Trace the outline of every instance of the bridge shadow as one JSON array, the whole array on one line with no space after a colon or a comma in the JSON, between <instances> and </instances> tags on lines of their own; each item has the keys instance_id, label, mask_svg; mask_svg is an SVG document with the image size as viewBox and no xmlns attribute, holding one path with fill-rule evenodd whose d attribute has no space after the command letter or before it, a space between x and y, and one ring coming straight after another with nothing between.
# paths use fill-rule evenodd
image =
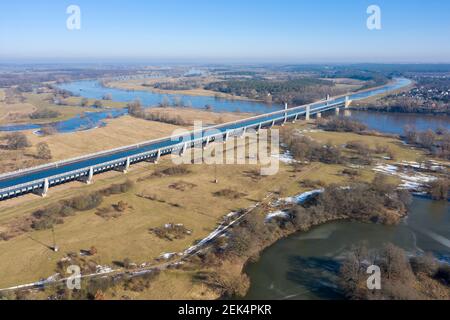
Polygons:
<instances>
[{"instance_id":1,"label":"bridge shadow","mask_svg":"<svg viewBox=\"0 0 450 320\"><path fill-rule=\"evenodd\" d=\"M344 299L344 296L338 285L340 264L336 261L332 259L324 257L305 257L293 256L288 258L288 263L290 267L286 275L287 279L304 287L318 297L323 299L334 300L339 300Z\"/></svg>"}]
</instances>

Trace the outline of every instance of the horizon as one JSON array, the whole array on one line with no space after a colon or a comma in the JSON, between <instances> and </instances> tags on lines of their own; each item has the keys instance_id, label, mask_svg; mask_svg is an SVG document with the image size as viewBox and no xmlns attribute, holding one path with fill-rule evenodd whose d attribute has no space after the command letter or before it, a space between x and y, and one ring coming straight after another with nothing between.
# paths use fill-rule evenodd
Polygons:
<instances>
[{"instance_id":1,"label":"horizon","mask_svg":"<svg viewBox=\"0 0 450 320\"><path fill-rule=\"evenodd\" d=\"M125 4L118 1L100 1L92 3L85 0L53 2L48 0L37 2L23 0L3 4L0 13L0 63L88 63L227 64L444 64L450 63L450 43L446 40L450 26L450 3L432 3L416 0L401 3L384 0L375 1L358 0L336 4L330 0L321 0L315 3L284 1L275 3L271 1L211 3L203 0L187 3L180 1L130 1ZM366 23L370 15L366 10L373 4L379 5L381 12L379 30L369 30ZM68 19L73 15L67 13L67 8L75 3L80 9L80 28L71 30L67 26Z\"/></svg>"}]
</instances>

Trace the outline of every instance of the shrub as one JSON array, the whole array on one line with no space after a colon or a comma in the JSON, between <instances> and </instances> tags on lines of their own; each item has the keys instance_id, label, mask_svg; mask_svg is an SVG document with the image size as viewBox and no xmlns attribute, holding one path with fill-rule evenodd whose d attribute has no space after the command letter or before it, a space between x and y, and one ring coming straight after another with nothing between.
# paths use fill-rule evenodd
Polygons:
<instances>
[{"instance_id":1,"label":"shrub","mask_svg":"<svg viewBox=\"0 0 450 320\"><path fill-rule=\"evenodd\" d=\"M6 147L11 150L17 150L29 147L30 143L26 135L20 132L17 132L9 134L6 137Z\"/></svg>"},{"instance_id":2,"label":"shrub","mask_svg":"<svg viewBox=\"0 0 450 320\"><path fill-rule=\"evenodd\" d=\"M168 167L170 168L156 170L153 174L153 175L158 177L165 176L169 176L184 175L190 173L189 169L185 166L175 166L173 167Z\"/></svg>"},{"instance_id":3,"label":"shrub","mask_svg":"<svg viewBox=\"0 0 450 320\"><path fill-rule=\"evenodd\" d=\"M327 131L344 132L362 132L366 130L367 130L367 126L357 121L349 119L350 118L333 118L330 120L323 120L319 122L319 128L320 128Z\"/></svg>"},{"instance_id":4,"label":"shrub","mask_svg":"<svg viewBox=\"0 0 450 320\"><path fill-rule=\"evenodd\" d=\"M367 146L367 144L362 141L351 141L347 143L346 147L351 150L353 150L357 153L363 155L369 154L371 153L371 149Z\"/></svg>"},{"instance_id":5,"label":"shrub","mask_svg":"<svg viewBox=\"0 0 450 320\"><path fill-rule=\"evenodd\" d=\"M300 182L300 185L305 188L316 188L325 186L324 182L319 180L317 180L305 179Z\"/></svg>"},{"instance_id":6,"label":"shrub","mask_svg":"<svg viewBox=\"0 0 450 320\"><path fill-rule=\"evenodd\" d=\"M53 135L57 133L57 129L54 126L50 125L45 125L39 130L40 134L44 136Z\"/></svg>"},{"instance_id":7,"label":"shrub","mask_svg":"<svg viewBox=\"0 0 450 320\"><path fill-rule=\"evenodd\" d=\"M39 110L32 113L29 117L32 119L49 119L58 117L61 113L60 112L48 109L42 109L44 110Z\"/></svg>"},{"instance_id":8,"label":"shrub","mask_svg":"<svg viewBox=\"0 0 450 320\"><path fill-rule=\"evenodd\" d=\"M450 180L446 179L439 179L430 183L430 187L429 190L431 197L435 200L447 200L450 189Z\"/></svg>"},{"instance_id":9,"label":"shrub","mask_svg":"<svg viewBox=\"0 0 450 320\"><path fill-rule=\"evenodd\" d=\"M230 199L238 199L243 197L247 195L234 190L228 189L224 189L213 193L215 197L224 197Z\"/></svg>"},{"instance_id":10,"label":"shrub","mask_svg":"<svg viewBox=\"0 0 450 320\"><path fill-rule=\"evenodd\" d=\"M412 269L415 274L423 273L429 276L431 276L435 275L437 270L438 270L439 265L436 260L432 254L427 254L420 256L411 258L410 262Z\"/></svg>"},{"instance_id":11,"label":"shrub","mask_svg":"<svg viewBox=\"0 0 450 320\"><path fill-rule=\"evenodd\" d=\"M347 168L342 171L342 174L347 175L351 177L355 177L360 175L360 172L359 171L354 169L349 169Z\"/></svg>"},{"instance_id":12,"label":"shrub","mask_svg":"<svg viewBox=\"0 0 450 320\"><path fill-rule=\"evenodd\" d=\"M191 235L192 231L187 229L184 225L180 224L176 224L170 223L161 227L149 229L150 233L152 233L158 237L169 241L184 239L187 235Z\"/></svg>"},{"instance_id":13,"label":"shrub","mask_svg":"<svg viewBox=\"0 0 450 320\"><path fill-rule=\"evenodd\" d=\"M47 143L45 142L41 142L36 145L37 153L37 158L45 160L49 160L53 158L52 157L51 151Z\"/></svg>"},{"instance_id":14,"label":"shrub","mask_svg":"<svg viewBox=\"0 0 450 320\"><path fill-rule=\"evenodd\" d=\"M131 190L134 186L134 182L130 180L127 180L127 181L121 184L114 184L107 188L102 190L101 193L102 195L107 196L115 194L118 194L125 193Z\"/></svg>"},{"instance_id":15,"label":"shrub","mask_svg":"<svg viewBox=\"0 0 450 320\"><path fill-rule=\"evenodd\" d=\"M442 264L438 269L436 273L435 278L442 282L443 283L448 286L450 285L450 265L444 264Z\"/></svg>"},{"instance_id":16,"label":"shrub","mask_svg":"<svg viewBox=\"0 0 450 320\"><path fill-rule=\"evenodd\" d=\"M101 203L103 199L101 194L97 192L95 192L90 194L82 196L78 196L67 201L66 204L76 210L81 211L85 211L93 209L99 206Z\"/></svg>"},{"instance_id":17,"label":"shrub","mask_svg":"<svg viewBox=\"0 0 450 320\"><path fill-rule=\"evenodd\" d=\"M98 108L102 108L103 106L103 102L99 100L96 100L95 102L94 100L93 107Z\"/></svg>"},{"instance_id":18,"label":"shrub","mask_svg":"<svg viewBox=\"0 0 450 320\"><path fill-rule=\"evenodd\" d=\"M291 152L295 159L302 161L317 161L329 164L335 164L342 163L343 160L341 148L333 145L329 143L324 145L319 143L315 141L310 138L287 131L288 132L283 132L282 140L287 146L287 147Z\"/></svg>"}]
</instances>

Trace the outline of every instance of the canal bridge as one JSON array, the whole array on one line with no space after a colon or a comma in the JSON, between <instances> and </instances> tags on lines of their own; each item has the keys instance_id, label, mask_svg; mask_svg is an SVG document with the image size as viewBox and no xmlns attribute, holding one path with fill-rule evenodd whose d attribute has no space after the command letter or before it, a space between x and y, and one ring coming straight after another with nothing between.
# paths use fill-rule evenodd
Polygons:
<instances>
[{"instance_id":1,"label":"canal bridge","mask_svg":"<svg viewBox=\"0 0 450 320\"><path fill-rule=\"evenodd\" d=\"M312 116L321 117L322 113L333 110L338 114L342 109L346 110L352 101L363 99L401 88L409 83L403 79L396 79L395 82L378 88L361 91L350 95L344 95L325 99L321 101L301 106L290 108L286 105L284 109L278 111L205 128L199 131L192 131L187 134L174 137L167 137L149 141L66 160L8 173L0 175L0 201L31 193L46 196L50 188L73 181L82 181L91 184L94 176L112 170L120 170L125 172L134 164L145 161L159 162L160 157L174 153L182 153L189 148L206 145L217 140L224 141L234 136L240 136L248 130L252 129L257 131L279 125L303 119L309 120Z\"/></svg>"}]
</instances>

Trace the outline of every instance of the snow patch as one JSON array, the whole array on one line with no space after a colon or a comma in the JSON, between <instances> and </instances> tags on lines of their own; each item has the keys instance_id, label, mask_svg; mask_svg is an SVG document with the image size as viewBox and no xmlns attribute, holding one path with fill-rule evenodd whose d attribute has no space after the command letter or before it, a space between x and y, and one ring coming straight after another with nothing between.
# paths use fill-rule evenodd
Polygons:
<instances>
[{"instance_id":1,"label":"snow patch","mask_svg":"<svg viewBox=\"0 0 450 320\"><path fill-rule=\"evenodd\" d=\"M290 151L288 150L281 154L276 154L272 155L272 158L275 158L279 160L280 162L288 164L297 163L297 162L293 157Z\"/></svg>"},{"instance_id":2,"label":"snow patch","mask_svg":"<svg viewBox=\"0 0 450 320\"><path fill-rule=\"evenodd\" d=\"M283 199L280 200L285 203L296 204L300 204L304 202L309 198L313 196L324 192L324 189L316 189L318 190L314 190L303 193L292 197L288 197Z\"/></svg>"},{"instance_id":3,"label":"snow patch","mask_svg":"<svg viewBox=\"0 0 450 320\"><path fill-rule=\"evenodd\" d=\"M160 257L160 259L168 260L175 256L178 253L163 253Z\"/></svg>"},{"instance_id":4,"label":"snow patch","mask_svg":"<svg viewBox=\"0 0 450 320\"><path fill-rule=\"evenodd\" d=\"M401 179L402 182L399 187L402 189L405 189L413 191L419 191L426 185L436 180L437 178L433 176L428 175L418 172L411 172L405 173L401 171L398 166L383 164L379 164L372 170L385 174L395 176ZM412 166L416 164L411 163Z\"/></svg>"},{"instance_id":5,"label":"snow patch","mask_svg":"<svg viewBox=\"0 0 450 320\"><path fill-rule=\"evenodd\" d=\"M284 211L278 211L274 212L267 214L265 221L267 222L271 221L274 218L278 217L283 218L288 218L288 213Z\"/></svg>"}]
</instances>

